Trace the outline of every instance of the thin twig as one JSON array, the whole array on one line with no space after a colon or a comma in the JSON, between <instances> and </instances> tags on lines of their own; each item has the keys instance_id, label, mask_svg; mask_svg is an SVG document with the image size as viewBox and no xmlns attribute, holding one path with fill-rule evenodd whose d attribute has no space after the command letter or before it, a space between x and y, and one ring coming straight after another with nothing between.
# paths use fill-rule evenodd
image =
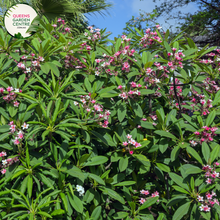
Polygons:
<instances>
[{"instance_id":1,"label":"thin twig","mask_svg":"<svg viewBox=\"0 0 220 220\"><path fill-rule=\"evenodd\" d=\"M173 71L173 79L174 93L178 102L179 107L179 111L177 119L179 119L181 115L181 110L182 112L180 101L179 96L177 96L176 86L175 81L175 75Z\"/></svg>"}]
</instances>

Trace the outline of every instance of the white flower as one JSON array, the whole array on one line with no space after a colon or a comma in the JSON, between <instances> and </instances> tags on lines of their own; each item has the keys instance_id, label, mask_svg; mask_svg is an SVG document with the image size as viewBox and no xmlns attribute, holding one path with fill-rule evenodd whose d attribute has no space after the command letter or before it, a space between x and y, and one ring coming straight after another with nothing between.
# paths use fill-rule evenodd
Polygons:
<instances>
[{"instance_id":1,"label":"white flower","mask_svg":"<svg viewBox=\"0 0 220 220\"><path fill-rule=\"evenodd\" d=\"M29 125L30 124L26 124L24 121L24 123L21 127L24 129L28 129Z\"/></svg>"},{"instance_id":2,"label":"white flower","mask_svg":"<svg viewBox=\"0 0 220 220\"><path fill-rule=\"evenodd\" d=\"M26 72L29 73L31 72L31 69L30 68L26 68Z\"/></svg>"},{"instance_id":3,"label":"white flower","mask_svg":"<svg viewBox=\"0 0 220 220\"><path fill-rule=\"evenodd\" d=\"M155 83L160 83L160 80L156 78L155 79Z\"/></svg>"},{"instance_id":4,"label":"white flower","mask_svg":"<svg viewBox=\"0 0 220 220\"><path fill-rule=\"evenodd\" d=\"M19 90L20 89L16 88L15 87L14 92L19 92Z\"/></svg>"},{"instance_id":5,"label":"white flower","mask_svg":"<svg viewBox=\"0 0 220 220\"><path fill-rule=\"evenodd\" d=\"M79 193L80 196L83 196L84 192L85 192L83 187L79 185L76 185L76 189Z\"/></svg>"},{"instance_id":6,"label":"white flower","mask_svg":"<svg viewBox=\"0 0 220 220\"><path fill-rule=\"evenodd\" d=\"M2 164L4 165L7 165L7 160L2 160Z\"/></svg>"}]
</instances>

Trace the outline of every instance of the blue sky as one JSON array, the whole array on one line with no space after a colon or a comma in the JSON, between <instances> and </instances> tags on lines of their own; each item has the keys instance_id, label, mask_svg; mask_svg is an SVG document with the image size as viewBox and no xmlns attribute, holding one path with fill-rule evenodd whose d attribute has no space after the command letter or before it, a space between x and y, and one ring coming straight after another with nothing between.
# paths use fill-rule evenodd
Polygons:
<instances>
[{"instance_id":1,"label":"blue sky","mask_svg":"<svg viewBox=\"0 0 220 220\"><path fill-rule=\"evenodd\" d=\"M139 15L140 9L146 12L152 12L152 11L155 7L155 3L150 0L141 0L143 1L137 0L110 0L107 2L110 2L114 4L112 8L108 10L110 14L103 17L99 14L97 13L96 15L88 16L90 25L94 25L93 24L102 29L107 28L106 32L111 30L112 34L109 39L112 39L122 33L123 29L125 26L126 22L130 20L133 16L138 17ZM190 3L189 5L182 8L181 9L184 13L197 11L198 9L194 3ZM164 17L159 19L158 22L163 28L165 32L168 27L168 25L164 22L166 18L166 16ZM164 0L159 1L157 0L157 4L162 4L160 3ZM175 21L172 21L171 24L175 24ZM178 11L180 10L175 10Z\"/></svg>"}]
</instances>

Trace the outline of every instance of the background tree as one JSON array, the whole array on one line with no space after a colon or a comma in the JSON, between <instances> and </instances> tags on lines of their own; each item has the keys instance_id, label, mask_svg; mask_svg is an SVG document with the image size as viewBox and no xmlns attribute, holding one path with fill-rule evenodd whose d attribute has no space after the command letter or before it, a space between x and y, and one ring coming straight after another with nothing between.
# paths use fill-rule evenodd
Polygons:
<instances>
[{"instance_id":1,"label":"background tree","mask_svg":"<svg viewBox=\"0 0 220 220\"><path fill-rule=\"evenodd\" d=\"M162 16L167 15L167 20L174 19L178 19L179 28L175 29L174 32L177 33L181 31L185 30L185 32L188 37L192 37L197 44L202 46L205 44L209 43L210 45L214 45L219 46L220 44L220 1L218 0L170 0L166 0L162 3L155 6L156 11L157 9L158 17ZM174 9L180 8L188 5L190 3L196 3L199 10L193 14L189 12L185 13L178 11L177 13L173 13ZM155 3L158 0L154 0Z\"/></svg>"}]
</instances>

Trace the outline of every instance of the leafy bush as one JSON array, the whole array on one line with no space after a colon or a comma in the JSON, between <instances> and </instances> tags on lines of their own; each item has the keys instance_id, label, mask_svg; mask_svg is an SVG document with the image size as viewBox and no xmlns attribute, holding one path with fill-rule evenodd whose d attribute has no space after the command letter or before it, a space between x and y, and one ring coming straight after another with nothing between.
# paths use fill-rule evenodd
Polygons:
<instances>
[{"instance_id":1,"label":"leafy bush","mask_svg":"<svg viewBox=\"0 0 220 220\"><path fill-rule=\"evenodd\" d=\"M161 34L159 25L153 31L149 29L145 31L136 29L128 36L124 35L114 41L108 40L104 30L94 29L90 26L84 35L73 38L69 29L59 20L53 24L42 20L39 27L41 31L27 39L13 39L2 29L0 30L1 60L0 64L1 122L0 131L1 151L0 210L1 219L109 219L174 219L219 219L220 210L218 198L220 194L219 175L219 113L220 96L219 77L219 51L207 46L199 50L191 39L184 39L181 34L173 39L169 39L169 31Z\"/></svg>"}]
</instances>

